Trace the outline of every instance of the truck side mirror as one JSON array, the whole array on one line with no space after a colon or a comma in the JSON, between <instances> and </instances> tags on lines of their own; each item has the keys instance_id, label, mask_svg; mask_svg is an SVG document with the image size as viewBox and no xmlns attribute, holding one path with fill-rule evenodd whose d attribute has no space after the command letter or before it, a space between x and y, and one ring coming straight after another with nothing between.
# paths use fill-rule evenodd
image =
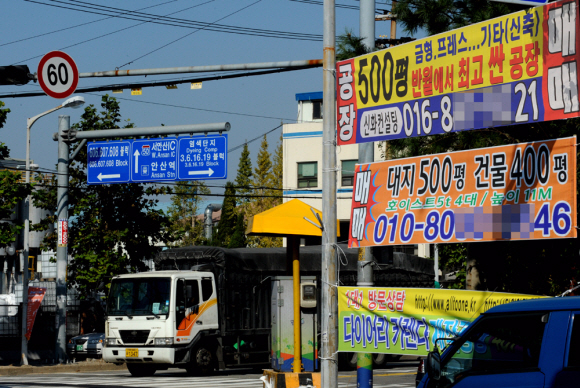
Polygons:
<instances>
[{"instance_id":1,"label":"truck side mirror","mask_svg":"<svg viewBox=\"0 0 580 388\"><path fill-rule=\"evenodd\" d=\"M428 377L435 380L439 380L441 375L441 356L437 350L428 353L426 366Z\"/></svg>"}]
</instances>

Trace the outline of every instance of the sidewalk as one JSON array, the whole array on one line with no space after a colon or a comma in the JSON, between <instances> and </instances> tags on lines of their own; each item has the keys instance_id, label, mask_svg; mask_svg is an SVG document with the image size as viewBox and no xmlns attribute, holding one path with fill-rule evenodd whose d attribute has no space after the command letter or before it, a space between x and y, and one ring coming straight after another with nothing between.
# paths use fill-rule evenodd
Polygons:
<instances>
[{"instance_id":1,"label":"sidewalk","mask_svg":"<svg viewBox=\"0 0 580 388\"><path fill-rule=\"evenodd\" d=\"M126 370L126 365L117 365L110 363L106 363L101 360L91 360L87 361L84 361L66 364L54 365L39 365L17 366L12 365L8 366L0 366L0 376L14 376L34 374L68 373L77 373L103 371L109 371Z\"/></svg>"}]
</instances>

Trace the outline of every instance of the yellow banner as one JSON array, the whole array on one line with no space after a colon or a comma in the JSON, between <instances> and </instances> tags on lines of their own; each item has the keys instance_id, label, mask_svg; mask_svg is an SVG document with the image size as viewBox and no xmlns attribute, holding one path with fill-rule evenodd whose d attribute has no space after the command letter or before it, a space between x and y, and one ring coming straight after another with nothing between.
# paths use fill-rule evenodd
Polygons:
<instances>
[{"instance_id":1,"label":"yellow banner","mask_svg":"<svg viewBox=\"0 0 580 388\"><path fill-rule=\"evenodd\" d=\"M474 320L492 307L510 302L544 297L531 295L461 290L402 288L355 287L338 287L339 331L339 351L397 354L424 356L434 348L435 339L456 337ZM438 341L438 347L444 346L443 341Z\"/></svg>"}]
</instances>

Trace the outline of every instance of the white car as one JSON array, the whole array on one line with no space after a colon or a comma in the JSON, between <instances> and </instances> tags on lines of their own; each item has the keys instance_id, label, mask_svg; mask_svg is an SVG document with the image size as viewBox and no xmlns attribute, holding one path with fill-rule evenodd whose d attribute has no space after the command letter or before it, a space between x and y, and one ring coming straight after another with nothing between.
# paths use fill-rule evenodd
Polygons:
<instances>
[{"instance_id":1,"label":"white car","mask_svg":"<svg viewBox=\"0 0 580 388\"><path fill-rule=\"evenodd\" d=\"M77 336L70 339L67 344L67 353L70 358L85 358L94 356L96 358L98 353L99 357L102 353L102 344L105 337L105 333L90 333Z\"/></svg>"}]
</instances>

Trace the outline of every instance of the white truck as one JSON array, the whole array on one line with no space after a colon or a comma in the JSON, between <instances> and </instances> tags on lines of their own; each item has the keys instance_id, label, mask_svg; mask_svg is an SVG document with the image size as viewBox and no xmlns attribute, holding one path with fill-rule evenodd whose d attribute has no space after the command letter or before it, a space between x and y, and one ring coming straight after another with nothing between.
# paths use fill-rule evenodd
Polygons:
<instances>
[{"instance_id":1,"label":"white truck","mask_svg":"<svg viewBox=\"0 0 580 388\"><path fill-rule=\"evenodd\" d=\"M143 273L122 275L113 277L107 303L107 314L103 360L112 363L125 363L133 376L152 376L156 371L173 367L184 368L191 373L206 373L216 369L239 367L269 368L273 357L271 344L272 300L272 277L291 274L284 248L254 249L226 249L211 247L185 247L163 251L156 257L156 271ZM400 264L395 260L386 267L375 271L375 285L380 286L403 286L426 287L433 282L433 267L428 260L418 258L413 261L400 259ZM301 262L301 274L320 277L320 247L302 247L300 252ZM356 281L357 250L345 249L349 263L341 266L340 276L342 284L349 285Z\"/></svg>"}]
</instances>

